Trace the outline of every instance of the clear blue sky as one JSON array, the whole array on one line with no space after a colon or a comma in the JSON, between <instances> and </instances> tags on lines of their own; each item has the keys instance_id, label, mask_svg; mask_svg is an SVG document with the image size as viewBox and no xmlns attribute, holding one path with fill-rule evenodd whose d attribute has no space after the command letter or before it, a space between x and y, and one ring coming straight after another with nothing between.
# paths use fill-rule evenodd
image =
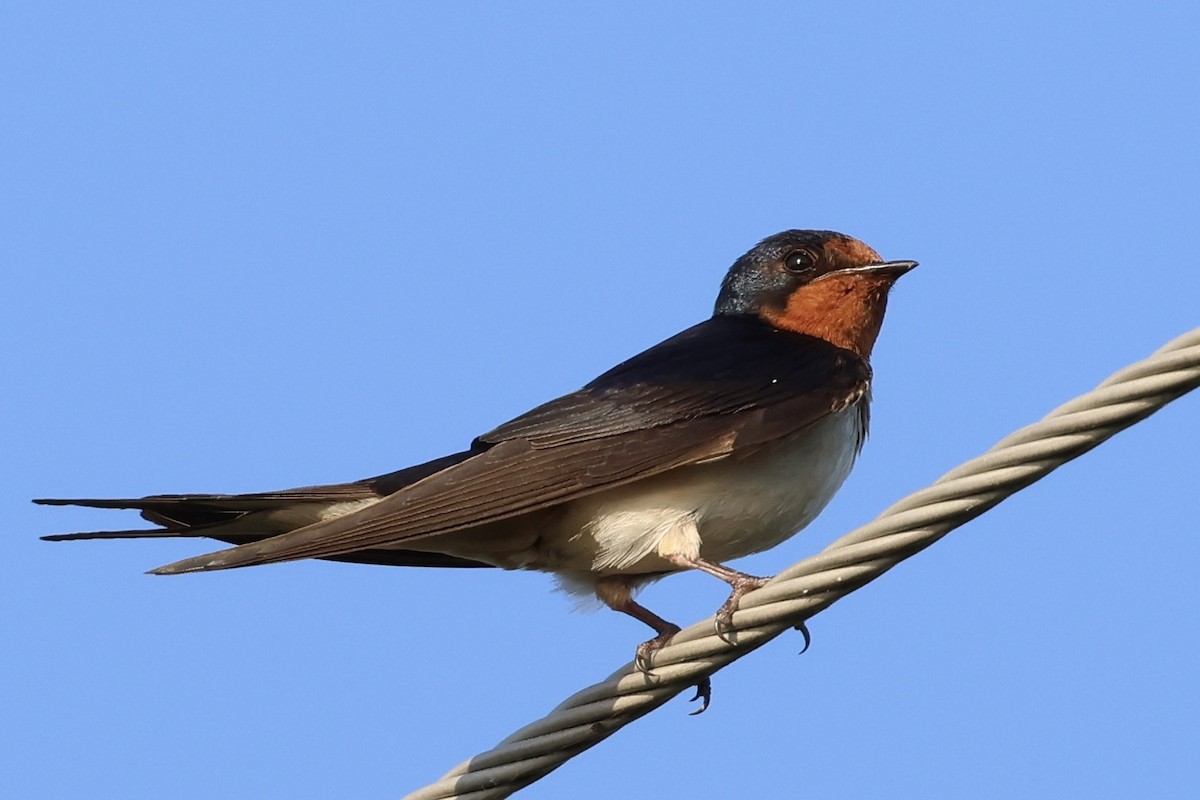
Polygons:
<instances>
[{"instance_id":1,"label":"clear blue sky","mask_svg":"<svg viewBox=\"0 0 1200 800\"><path fill-rule=\"evenodd\" d=\"M707 315L727 264L761 237L788 227L838 228L922 267L899 283L877 352L873 434L856 471L826 513L800 537L738 565L765 574L798 560L1009 433L1200 322L1196 234L1200 211L1200 11L1196 4L834 2L564 6L470 4L108 4L13 3L0 12L3 351L0 726L3 795L24 798L391 798L424 784L627 661L647 630L616 613L577 613L544 575L303 563L164 579L142 571L202 551L200 542L42 544L39 534L136 523L133 515L32 507L29 497L259 490L363 477L436 456ZM750 796L872 797L1193 796L1200 779L1197 480L1200 469L1200 397L1189 397L1018 496L812 621L813 649L785 637L716 676L713 707L696 719L680 698L527 790L523 797ZM682 624L710 615L726 593L712 578L684 575L652 586L645 603Z\"/></svg>"}]
</instances>

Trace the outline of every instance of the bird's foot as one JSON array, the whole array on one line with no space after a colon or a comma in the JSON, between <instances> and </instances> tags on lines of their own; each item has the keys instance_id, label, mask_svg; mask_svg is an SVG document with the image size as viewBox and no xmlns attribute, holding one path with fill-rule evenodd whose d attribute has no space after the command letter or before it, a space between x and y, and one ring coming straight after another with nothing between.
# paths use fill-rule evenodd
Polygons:
<instances>
[{"instance_id":1,"label":"bird's foot","mask_svg":"<svg viewBox=\"0 0 1200 800\"><path fill-rule=\"evenodd\" d=\"M647 678L651 677L650 662L654 654L665 645L670 638L681 630L678 626L667 622L665 628L654 638L640 644L636 649L634 663L636 668L644 674ZM700 700L701 704L699 708L691 712L690 715L698 715L707 709L710 703L712 694L711 681L708 676L703 676L696 685L696 693L691 700Z\"/></svg>"},{"instance_id":2,"label":"bird's foot","mask_svg":"<svg viewBox=\"0 0 1200 800\"><path fill-rule=\"evenodd\" d=\"M681 630L679 626L669 623L663 623L663 627L659 631L657 636L638 645L636 649L634 663L638 670L648 677L651 675L650 666L650 660L654 653L663 647L667 641Z\"/></svg>"},{"instance_id":3,"label":"bird's foot","mask_svg":"<svg viewBox=\"0 0 1200 800\"><path fill-rule=\"evenodd\" d=\"M757 577L742 573L736 573L736 575L728 579L732 589L731 594L718 610L715 617L715 631L717 636L727 643L733 644L729 635L733 629L732 619L734 613L737 609L743 596L756 589L760 588L768 582L771 578Z\"/></svg>"},{"instance_id":4,"label":"bird's foot","mask_svg":"<svg viewBox=\"0 0 1200 800\"><path fill-rule=\"evenodd\" d=\"M732 618L743 596L748 593L765 585L771 579L747 574L715 562L697 556L678 553L663 553L666 559L679 568L696 569L711 575L729 584L732 590L726 601L718 610L715 617L715 633L725 643L733 644L729 636L733 629Z\"/></svg>"}]
</instances>

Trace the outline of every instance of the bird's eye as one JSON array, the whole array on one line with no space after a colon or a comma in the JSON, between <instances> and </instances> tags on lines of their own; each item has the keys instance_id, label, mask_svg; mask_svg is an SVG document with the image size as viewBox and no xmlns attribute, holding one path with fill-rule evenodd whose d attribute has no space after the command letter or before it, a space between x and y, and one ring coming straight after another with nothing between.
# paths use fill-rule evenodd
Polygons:
<instances>
[{"instance_id":1,"label":"bird's eye","mask_svg":"<svg viewBox=\"0 0 1200 800\"><path fill-rule=\"evenodd\" d=\"M786 270L795 273L802 273L810 270L816 265L818 260L816 254L806 249L794 250L786 256L783 263Z\"/></svg>"}]
</instances>

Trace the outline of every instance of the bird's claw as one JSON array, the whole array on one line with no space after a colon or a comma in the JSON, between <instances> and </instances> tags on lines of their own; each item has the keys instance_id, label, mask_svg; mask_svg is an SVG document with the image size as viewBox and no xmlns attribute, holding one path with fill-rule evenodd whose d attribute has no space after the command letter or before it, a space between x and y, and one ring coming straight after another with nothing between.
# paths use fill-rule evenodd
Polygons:
<instances>
[{"instance_id":1,"label":"bird's claw","mask_svg":"<svg viewBox=\"0 0 1200 800\"><path fill-rule=\"evenodd\" d=\"M688 714L692 716L698 715L704 712L710 704L712 691L710 677L704 676L696 685L696 693L689 702L700 700L701 706Z\"/></svg>"},{"instance_id":2,"label":"bird's claw","mask_svg":"<svg viewBox=\"0 0 1200 800\"><path fill-rule=\"evenodd\" d=\"M634 666L642 673L648 677L652 675L650 668L650 663L654 654L660 649L676 634L681 630L678 626L669 623L659 631L659 635L638 645L635 652Z\"/></svg>"},{"instance_id":3,"label":"bird's claw","mask_svg":"<svg viewBox=\"0 0 1200 800\"><path fill-rule=\"evenodd\" d=\"M733 630L732 619L734 608L727 607L730 605L727 601L718 611L715 616L714 627L716 636L729 645L734 643L730 635Z\"/></svg>"},{"instance_id":4,"label":"bird's claw","mask_svg":"<svg viewBox=\"0 0 1200 800\"><path fill-rule=\"evenodd\" d=\"M652 643L648 642L644 642L638 646L635 652L634 664L638 671L649 678L651 674L649 660L655 648L647 647Z\"/></svg>"},{"instance_id":5,"label":"bird's claw","mask_svg":"<svg viewBox=\"0 0 1200 800\"><path fill-rule=\"evenodd\" d=\"M649 679L653 677L650 667L653 656L660 649L681 629L677 626L670 625L660 632L658 636L638 645L635 652L634 665L639 671ZM699 708L689 713L694 716L703 712L710 706L712 692L711 683L709 676L704 676L696 683L696 693L690 701L700 700L701 704Z\"/></svg>"},{"instance_id":6,"label":"bird's claw","mask_svg":"<svg viewBox=\"0 0 1200 800\"><path fill-rule=\"evenodd\" d=\"M747 575L743 575L731 583L732 592L716 613L714 625L716 635L727 644L735 644L730 635L733 631L733 615L738 608L741 598L750 592L765 585L770 579Z\"/></svg>"},{"instance_id":7,"label":"bird's claw","mask_svg":"<svg viewBox=\"0 0 1200 800\"><path fill-rule=\"evenodd\" d=\"M793 627L793 628L802 634L804 641L804 645L801 651L799 651L798 655L803 655L809 648L812 642L811 634L807 626L805 621L802 621Z\"/></svg>"}]
</instances>

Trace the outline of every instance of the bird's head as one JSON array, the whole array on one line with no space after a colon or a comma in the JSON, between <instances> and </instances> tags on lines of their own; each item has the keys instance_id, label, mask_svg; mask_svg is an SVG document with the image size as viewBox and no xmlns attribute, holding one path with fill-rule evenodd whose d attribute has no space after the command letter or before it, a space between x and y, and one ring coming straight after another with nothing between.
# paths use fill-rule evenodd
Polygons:
<instances>
[{"instance_id":1,"label":"bird's head","mask_svg":"<svg viewBox=\"0 0 1200 800\"><path fill-rule=\"evenodd\" d=\"M886 261L868 245L847 235L830 231L790 230L766 238L734 263L723 281L715 310L715 315L756 315L772 327L818 337L867 357L871 351L883 320L888 291L899 277L917 265L914 261Z\"/></svg>"}]
</instances>

